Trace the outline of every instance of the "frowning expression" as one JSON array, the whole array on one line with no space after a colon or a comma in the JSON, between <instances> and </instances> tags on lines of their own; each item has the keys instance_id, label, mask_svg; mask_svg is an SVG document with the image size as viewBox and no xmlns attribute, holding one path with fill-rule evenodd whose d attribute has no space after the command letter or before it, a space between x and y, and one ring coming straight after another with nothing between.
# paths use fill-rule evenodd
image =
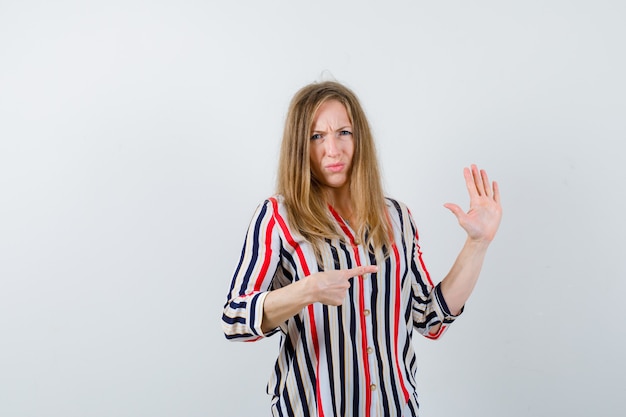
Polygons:
<instances>
[{"instance_id":1,"label":"frowning expression","mask_svg":"<svg viewBox=\"0 0 626 417\"><path fill-rule=\"evenodd\" d=\"M310 142L310 160L313 177L324 187L336 191L346 191L349 180L354 149L354 144L352 124L344 105L336 100L329 100L320 106L314 117Z\"/></svg>"}]
</instances>

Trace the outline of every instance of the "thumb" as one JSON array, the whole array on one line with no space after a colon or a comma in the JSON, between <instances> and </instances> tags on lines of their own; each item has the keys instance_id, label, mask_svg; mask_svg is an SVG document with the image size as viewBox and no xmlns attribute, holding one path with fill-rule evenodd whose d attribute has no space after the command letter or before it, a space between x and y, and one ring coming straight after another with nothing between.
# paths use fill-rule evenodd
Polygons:
<instances>
[{"instance_id":1,"label":"thumb","mask_svg":"<svg viewBox=\"0 0 626 417\"><path fill-rule=\"evenodd\" d=\"M460 219L461 216L464 215L464 211L457 205L452 203L447 203L443 205L445 207L453 213L457 218L458 219Z\"/></svg>"}]
</instances>

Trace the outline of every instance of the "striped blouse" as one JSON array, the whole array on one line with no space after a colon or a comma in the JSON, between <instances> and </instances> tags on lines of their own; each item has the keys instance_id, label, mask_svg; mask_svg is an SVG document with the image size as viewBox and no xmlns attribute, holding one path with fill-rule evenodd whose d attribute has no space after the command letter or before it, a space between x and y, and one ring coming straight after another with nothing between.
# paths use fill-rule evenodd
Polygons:
<instances>
[{"instance_id":1,"label":"striped blouse","mask_svg":"<svg viewBox=\"0 0 626 417\"><path fill-rule=\"evenodd\" d=\"M273 416L341 416L346 417L417 416L418 410L416 387L416 358L411 339L414 330L429 338L438 339L455 318L447 307L439 286L434 286L423 263L416 228L408 208L403 204L392 199L385 200L393 229L394 239L389 257L379 261L362 246L355 244L354 231L330 206L329 211L345 235L345 239L327 239L318 265L312 246L288 224L286 209L279 195L268 199L258 207L250 224L224 307L222 322L226 338L235 341L254 341L279 333L281 337L279 354L267 387ZM261 328L264 300L269 291L285 286L318 271L349 268L378 263L378 272L353 278L343 306L331 306L318 303L311 304L277 328L263 334ZM440 324L439 330L431 335L431 329Z\"/></svg>"}]
</instances>

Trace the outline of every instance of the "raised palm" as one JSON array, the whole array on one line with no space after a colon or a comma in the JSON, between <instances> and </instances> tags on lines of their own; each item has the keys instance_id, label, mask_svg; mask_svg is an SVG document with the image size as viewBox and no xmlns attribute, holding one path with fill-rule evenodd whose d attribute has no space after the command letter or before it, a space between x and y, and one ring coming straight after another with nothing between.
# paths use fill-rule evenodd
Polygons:
<instances>
[{"instance_id":1,"label":"raised palm","mask_svg":"<svg viewBox=\"0 0 626 417\"><path fill-rule=\"evenodd\" d=\"M457 218L460 225L467 233L469 238L473 240L490 242L494 238L499 226L502 215L502 210L498 185L495 180L491 185L485 170L479 170L475 164L468 168L464 168L464 176L470 199L470 209L466 214L458 205L451 203L444 204Z\"/></svg>"}]
</instances>

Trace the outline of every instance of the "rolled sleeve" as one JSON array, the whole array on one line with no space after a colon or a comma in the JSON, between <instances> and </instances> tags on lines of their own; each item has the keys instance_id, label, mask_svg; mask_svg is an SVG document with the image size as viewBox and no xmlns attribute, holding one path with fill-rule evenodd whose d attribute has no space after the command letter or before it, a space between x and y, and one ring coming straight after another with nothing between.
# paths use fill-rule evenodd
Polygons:
<instances>
[{"instance_id":1,"label":"rolled sleeve","mask_svg":"<svg viewBox=\"0 0 626 417\"><path fill-rule=\"evenodd\" d=\"M461 309L461 311L459 314L455 315L451 312L446 302L441 289L441 283L438 283L434 289L434 297L436 302L437 310L438 317L440 318L442 323L447 324L451 323L462 314L464 310L464 305Z\"/></svg>"},{"instance_id":2,"label":"rolled sleeve","mask_svg":"<svg viewBox=\"0 0 626 417\"><path fill-rule=\"evenodd\" d=\"M251 329L254 334L259 336L266 337L270 336L277 332L280 329L278 327L268 330L270 331L264 332L262 331L263 319L264 305L268 292L263 292L254 295L249 303L248 316L250 318L249 323Z\"/></svg>"},{"instance_id":3,"label":"rolled sleeve","mask_svg":"<svg viewBox=\"0 0 626 417\"><path fill-rule=\"evenodd\" d=\"M238 266L236 267L222 317L222 322L225 335L228 340L239 341L254 341L273 334L278 330L274 329L264 334L261 329L263 317L263 310L265 298L270 290L272 281L278 265L281 241L277 231L273 208L270 200L266 200L263 204L258 207L249 226Z\"/></svg>"}]
</instances>

